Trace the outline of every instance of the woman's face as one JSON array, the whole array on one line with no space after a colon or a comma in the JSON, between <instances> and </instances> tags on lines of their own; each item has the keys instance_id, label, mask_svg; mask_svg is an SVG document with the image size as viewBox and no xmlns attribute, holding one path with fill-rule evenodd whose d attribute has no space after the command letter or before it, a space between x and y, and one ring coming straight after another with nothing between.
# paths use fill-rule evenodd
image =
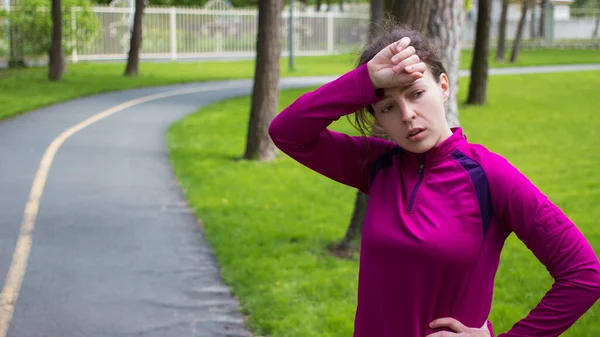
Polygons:
<instances>
[{"instance_id":1,"label":"woman's face","mask_svg":"<svg viewBox=\"0 0 600 337\"><path fill-rule=\"evenodd\" d=\"M383 98L372 106L375 112L375 118L390 138L405 150L416 153L423 153L438 145L452 134L445 117L445 109L444 104L449 94L449 85L447 76L443 73L437 81L428 68L422 78L418 79L408 86L385 89Z\"/></svg>"}]
</instances>

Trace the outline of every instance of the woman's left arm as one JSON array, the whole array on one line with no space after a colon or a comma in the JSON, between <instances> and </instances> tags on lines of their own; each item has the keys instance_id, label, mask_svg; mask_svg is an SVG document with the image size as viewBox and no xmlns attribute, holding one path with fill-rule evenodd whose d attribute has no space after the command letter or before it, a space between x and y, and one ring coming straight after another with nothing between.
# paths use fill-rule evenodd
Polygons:
<instances>
[{"instance_id":1,"label":"woman's left arm","mask_svg":"<svg viewBox=\"0 0 600 337\"><path fill-rule=\"evenodd\" d=\"M486 160L488 168L487 172L494 211L502 223L520 239L546 268L555 282L536 307L523 319L518 322L507 332L497 337L517 337L526 336L553 337L558 336L575 323L600 297L600 263L593 249L584 236L571 220L519 171L502 157L493 155L491 160Z\"/></svg>"}]
</instances>

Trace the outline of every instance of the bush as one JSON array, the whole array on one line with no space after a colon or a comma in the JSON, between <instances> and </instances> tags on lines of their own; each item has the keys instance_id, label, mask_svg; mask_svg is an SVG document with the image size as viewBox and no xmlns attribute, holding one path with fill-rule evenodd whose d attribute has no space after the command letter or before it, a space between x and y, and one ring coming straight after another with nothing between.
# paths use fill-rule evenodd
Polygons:
<instances>
[{"instance_id":1,"label":"bush","mask_svg":"<svg viewBox=\"0 0 600 337\"><path fill-rule=\"evenodd\" d=\"M52 25L51 8L48 0L24 0L18 2L16 6L12 11L8 12L4 9L0 14L0 18L8 18L10 21L10 25L18 27L20 43L23 47L23 51L24 55L33 56L40 56L45 55L50 51L52 36ZM89 42L95 34L98 26L97 19L93 12L90 11L91 1L87 0L62 0L62 8L63 14L62 18L63 46L65 54L71 53L76 45L79 46ZM0 32L5 37L9 25L3 25L4 32ZM73 14L75 15L76 21L75 31L72 24Z\"/></svg>"}]
</instances>

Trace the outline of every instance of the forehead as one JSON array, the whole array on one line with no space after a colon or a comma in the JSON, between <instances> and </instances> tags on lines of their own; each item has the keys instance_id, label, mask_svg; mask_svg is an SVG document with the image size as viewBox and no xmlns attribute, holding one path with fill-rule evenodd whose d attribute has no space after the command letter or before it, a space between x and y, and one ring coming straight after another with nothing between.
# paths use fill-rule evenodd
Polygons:
<instances>
[{"instance_id":1,"label":"forehead","mask_svg":"<svg viewBox=\"0 0 600 337\"><path fill-rule=\"evenodd\" d=\"M422 87L423 86L437 86L437 82L434 77L433 73L428 70L426 70L423 77L413 82L412 84L404 86L400 86L389 88L384 89L385 96L393 93L403 92L412 88L416 86Z\"/></svg>"}]
</instances>

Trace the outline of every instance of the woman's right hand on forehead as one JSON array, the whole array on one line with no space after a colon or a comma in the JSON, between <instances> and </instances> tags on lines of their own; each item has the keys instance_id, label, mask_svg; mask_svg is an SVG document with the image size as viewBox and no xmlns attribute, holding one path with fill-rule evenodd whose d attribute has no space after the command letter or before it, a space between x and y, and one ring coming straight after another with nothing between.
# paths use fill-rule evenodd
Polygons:
<instances>
[{"instance_id":1,"label":"woman's right hand on forehead","mask_svg":"<svg viewBox=\"0 0 600 337\"><path fill-rule=\"evenodd\" d=\"M410 46L410 40L407 36L400 40L389 45L383 49L370 60L367 65L368 71L372 82L376 89L394 87L407 85L422 77L426 69L426 65L421 61L415 51L414 47Z\"/></svg>"}]
</instances>

